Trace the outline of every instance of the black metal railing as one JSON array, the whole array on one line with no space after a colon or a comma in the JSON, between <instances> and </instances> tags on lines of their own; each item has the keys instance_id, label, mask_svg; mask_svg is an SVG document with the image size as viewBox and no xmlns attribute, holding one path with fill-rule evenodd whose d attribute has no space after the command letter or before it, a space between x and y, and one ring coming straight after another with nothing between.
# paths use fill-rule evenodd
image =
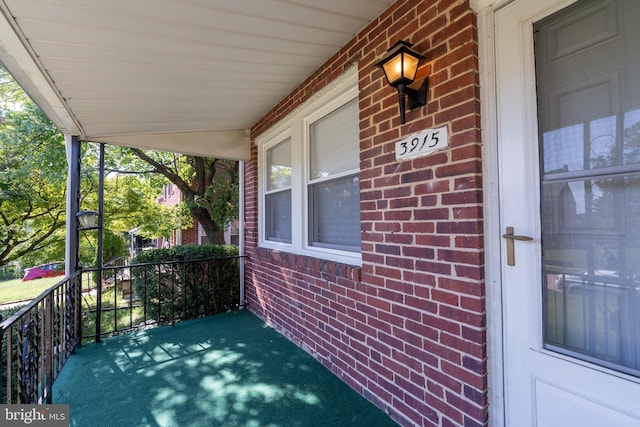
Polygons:
<instances>
[{"instance_id":1,"label":"black metal railing","mask_svg":"<svg viewBox=\"0 0 640 427\"><path fill-rule=\"evenodd\" d=\"M173 324L177 321L196 318L238 309L240 302L240 256L234 256L195 260L189 260L106 267L102 268L102 281L101 286L94 285L83 293L83 339L95 339L153 325L166 324ZM97 277L95 269L85 269L84 274L90 275L85 279L85 283L91 283L92 275Z\"/></svg>"},{"instance_id":2,"label":"black metal railing","mask_svg":"<svg viewBox=\"0 0 640 427\"><path fill-rule=\"evenodd\" d=\"M81 340L81 314L80 309L81 287L81 275L78 273L64 279L43 293L10 317L0 323L0 378L2 382L0 389L0 402L7 404L17 403L34 404L52 403L52 385L67 360Z\"/></svg>"},{"instance_id":3,"label":"black metal railing","mask_svg":"<svg viewBox=\"0 0 640 427\"><path fill-rule=\"evenodd\" d=\"M22 403L29 404L51 403L53 382L75 348L84 340L91 340L153 325L165 324L239 309L240 302L240 256L233 256L200 260L177 261L106 267L102 269L102 280L99 287L96 283L97 269L86 269L62 280L5 320L0 315L0 404Z\"/></svg>"}]
</instances>

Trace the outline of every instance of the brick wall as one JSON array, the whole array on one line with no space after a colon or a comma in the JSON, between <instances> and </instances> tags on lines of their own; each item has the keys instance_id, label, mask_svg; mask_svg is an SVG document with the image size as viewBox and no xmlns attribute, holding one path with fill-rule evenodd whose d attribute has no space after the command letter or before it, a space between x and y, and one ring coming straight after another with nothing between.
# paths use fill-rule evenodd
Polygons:
<instances>
[{"instance_id":1,"label":"brick wall","mask_svg":"<svg viewBox=\"0 0 640 427\"><path fill-rule=\"evenodd\" d=\"M198 225L194 218L192 227L182 230L173 230L169 239L172 246L178 244L178 235L180 235L180 244L184 245L199 244ZM168 207L174 206L178 204L182 201L182 194L175 184L166 184L164 187L164 196L158 202ZM156 246L163 247L163 239L159 239Z\"/></svg>"},{"instance_id":2,"label":"brick wall","mask_svg":"<svg viewBox=\"0 0 640 427\"><path fill-rule=\"evenodd\" d=\"M198 224L194 221L194 225L193 225L187 229L182 230L182 244L184 245L199 244L198 233Z\"/></svg>"},{"instance_id":3,"label":"brick wall","mask_svg":"<svg viewBox=\"0 0 640 427\"><path fill-rule=\"evenodd\" d=\"M257 247L257 147L252 147L252 159L247 166L246 242L248 254L246 292L250 309L315 357L347 383L385 411L400 424L426 426L487 425L487 384L484 267L482 223L481 156L476 19L467 1L451 0L399 1L364 30L251 129L254 139L355 63L359 65L360 109L362 268ZM399 38L414 43L415 50L426 55L430 80L428 108L407 112L407 124L400 125L396 91L387 86L382 71L373 66ZM450 148L423 158L395 161L395 142L417 131L448 125Z\"/></svg>"}]
</instances>

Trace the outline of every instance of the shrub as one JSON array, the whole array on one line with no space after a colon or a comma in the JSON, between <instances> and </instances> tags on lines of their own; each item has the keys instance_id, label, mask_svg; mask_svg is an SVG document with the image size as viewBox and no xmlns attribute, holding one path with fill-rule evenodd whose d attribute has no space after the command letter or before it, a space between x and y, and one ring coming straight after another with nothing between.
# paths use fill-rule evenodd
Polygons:
<instances>
[{"instance_id":1,"label":"shrub","mask_svg":"<svg viewBox=\"0 0 640 427\"><path fill-rule=\"evenodd\" d=\"M16 264L5 265L0 267L0 281L5 280L9 280L21 278L23 274L22 269Z\"/></svg>"},{"instance_id":2,"label":"shrub","mask_svg":"<svg viewBox=\"0 0 640 427\"><path fill-rule=\"evenodd\" d=\"M168 248L147 250L139 253L131 262L131 264L136 264L162 262L205 259L212 258L238 256L238 247L233 245L180 245Z\"/></svg>"},{"instance_id":3,"label":"shrub","mask_svg":"<svg viewBox=\"0 0 640 427\"><path fill-rule=\"evenodd\" d=\"M239 275L238 248L230 245L186 245L169 248L144 251L133 259L130 267L132 284L135 294L145 304L146 318L156 319L160 322L169 320L191 318L227 311L237 308L239 297Z\"/></svg>"}]
</instances>

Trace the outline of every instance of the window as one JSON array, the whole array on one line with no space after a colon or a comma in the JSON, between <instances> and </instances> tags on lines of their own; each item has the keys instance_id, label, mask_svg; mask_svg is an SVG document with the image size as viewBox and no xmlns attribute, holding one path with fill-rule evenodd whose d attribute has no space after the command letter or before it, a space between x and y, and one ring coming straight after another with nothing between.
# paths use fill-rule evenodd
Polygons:
<instances>
[{"instance_id":1,"label":"window","mask_svg":"<svg viewBox=\"0 0 640 427\"><path fill-rule=\"evenodd\" d=\"M312 101L304 105L258 140L259 151L260 231L260 245L352 264L361 264L360 218L359 145L359 119L357 81L357 72L353 71L344 76L342 80Z\"/></svg>"}]
</instances>

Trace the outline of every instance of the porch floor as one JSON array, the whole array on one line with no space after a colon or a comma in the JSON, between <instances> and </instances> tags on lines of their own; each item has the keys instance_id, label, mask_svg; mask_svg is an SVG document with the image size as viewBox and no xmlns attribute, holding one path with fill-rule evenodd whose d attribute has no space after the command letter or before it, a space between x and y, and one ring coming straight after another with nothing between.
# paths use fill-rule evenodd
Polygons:
<instances>
[{"instance_id":1,"label":"porch floor","mask_svg":"<svg viewBox=\"0 0 640 427\"><path fill-rule=\"evenodd\" d=\"M381 411L342 382L318 362L246 310L178 323L175 327L165 326L106 339L101 344L86 344L70 358L54 385L53 403L70 405L71 426L222 426L227 427L278 426L396 426L394 422Z\"/></svg>"}]
</instances>

